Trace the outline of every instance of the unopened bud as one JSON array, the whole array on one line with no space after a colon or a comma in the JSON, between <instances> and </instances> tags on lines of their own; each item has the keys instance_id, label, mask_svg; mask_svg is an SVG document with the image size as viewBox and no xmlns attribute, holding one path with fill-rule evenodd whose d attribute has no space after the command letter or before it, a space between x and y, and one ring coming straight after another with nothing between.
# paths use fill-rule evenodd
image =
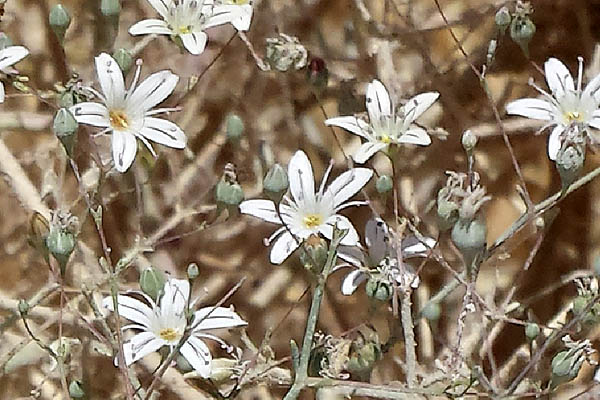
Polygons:
<instances>
[{"instance_id":1,"label":"unopened bud","mask_svg":"<svg viewBox=\"0 0 600 400\"><path fill-rule=\"evenodd\" d=\"M160 270L152 266L151 266L144 269L140 275L139 283L141 290L156 302L158 302L159 297L163 290L165 285L165 277L164 273Z\"/></svg>"},{"instance_id":2,"label":"unopened bud","mask_svg":"<svg viewBox=\"0 0 600 400\"><path fill-rule=\"evenodd\" d=\"M469 221L465 221L459 220L454 226L451 233L451 238L453 242L462 254L467 267L470 268L473 262L486 248L487 227L485 221L479 218Z\"/></svg>"},{"instance_id":3,"label":"unopened bud","mask_svg":"<svg viewBox=\"0 0 600 400\"><path fill-rule=\"evenodd\" d=\"M512 21L510 27L510 35L512 40L520 46L526 57L529 57L529 50L528 46L536 31L536 27L535 25L528 16L516 16Z\"/></svg>"},{"instance_id":4,"label":"unopened bud","mask_svg":"<svg viewBox=\"0 0 600 400\"><path fill-rule=\"evenodd\" d=\"M576 349L562 351L555 355L551 362L552 370L552 382L551 387L555 387L561 384L572 380L577 377L585 358L582 350Z\"/></svg>"},{"instance_id":5,"label":"unopened bud","mask_svg":"<svg viewBox=\"0 0 600 400\"><path fill-rule=\"evenodd\" d=\"M85 391L83 390L83 386L81 382L77 380L73 380L69 385L69 394L71 398L76 399L80 399L85 397Z\"/></svg>"},{"instance_id":6,"label":"unopened bud","mask_svg":"<svg viewBox=\"0 0 600 400\"><path fill-rule=\"evenodd\" d=\"M448 199L450 191L448 187L443 187L438 191L437 200L437 206L438 226L441 231L446 231L452 228L458 219L459 210L459 206L454 202Z\"/></svg>"},{"instance_id":7,"label":"unopened bud","mask_svg":"<svg viewBox=\"0 0 600 400\"><path fill-rule=\"evenodd\" d=\"M461 139L461 143L466 153L470 156L475 148L478 141L477 135L473 134L471 130L466 130L463 134Z\"/></svg>"},{"instance_id":8,"label":"unopened bud","mask_svg":"<svg viewBox=\"0 0 600 400\"><path fill-rule=\"evenodd\" d=\"M120 0L101 0L101 2L100 9L102 14L106 17L112 17L119 16L119 15L121 11L121 7Z\"/></svg>"},{"instance_id":9,"label":"unopened bud","mask_svg":"<svg viewBox=\"0 0 600 400\"><path fill-rule=\"evenodd\" d=\"M197 264L195 263L191 263L188 265L187 272L187 276L189 280L193 280L197 278L199 275L199 268Z\"/></svg>"},{"instance_id":10,"label":"unopened bud","mask_svg":"<svg viewBox=\"0 0 600 400\"><path fill-rule=\"evenodd\" d=\"M57 4L50 9L49 16L49 20L50 26L54 33L57 37L59 42L62 44L67 30L70 25L71 21L71 17L67 9L61 4Z\"/></svg>"},{"instance_id":11,"label":"unopened bud","mask_svg":"<svg viewBox=\"0 0 600 400\"><path fill-rule=\"evenodd\" d=\"M327 86L329 74L324 59L317 57L312 58L307 67L306 74L307 79L310 85L314 88L317 93L321 92Z\"/></svg>"},{"instance_id":12,"label":"unopened bud","mask_svg":"<svg viewBox=\"0 0 600 400\"><path fill-rule=\"evenodd\" d=\"M289 185L288 175L285 169L281 165L276 163L270 168L265 177L263 181L263 189L266 195L273 201L277 203L279 202L287 190Z\"/></svg>"},{"instance_id":13,"label":"unopened bud","mask_svg":"<svg viewBox=\"0 0 600 400\"><path fill-rule=\"evenodd\" d=\"M525 327L525 334L527 338L529 341L533 341L540 333L540 328L538 324L534 323L528 323Z\"/></svg>"},{"instance_id":14,"label":"unopened bud","mask_svg":"<svg viewBox=\"0 0 600 400\"><path fill-rule=\"evenodd\" d=\"M229 114L226 118L226 136L228 141L235 143L239 142L244 132L245 127L244 122L238 115L234 114Z\"/></svg>"},{"instance_id":15,"label":"unopened bud","mask_svg":"<svg viewBox=\"0 0 600 400\"><path fill-rule=\"evenodd\" d=\"M583 168L585 160L585 150L586 148L585 143L569 145L564 149L559 150L555 163L560 176L563 190L565 190L574 180L578 178Z\"/></svg>"},{"instance_id":16,"label":"unopened bud","mask_svg":"<svg viewBox=\"0 0 600 400\"><path fill-rule=\"evenodd\" d=\"M215 197L217 202L222 204L226 206L233 206L237 207L244 199L244 194L242 189L240 185L236 182L232 183L224 180L220 180L216 187Z\"/></svg>"},{"instance_id":17,"label":"unopened bud","mask_svg":"<svg viewBox=\"0 0 600 400\"><path fill-rule=\"evenodd\" d=\"M112 56L119 66L119 67L123 73L123 75L127 75L131 69L133 65L133 58L130 52L124 48L120 48L114 51Z\"/></svg>"},{"instance_id":18,"label":"unopened bud","mask_svg":"<svg viewBox=\"0 0 600 400\"><path fill-rule=\"evenodd\" d=\"M388 175L381 175L377 180L375 185L377 192L381 194L385 194L389 192L393 189L393 178Z\"/></svg>"},{"instance_id":19,"label":"unopened bud","mask_svg":"<svg viewBox=\"0 0 600 400\"><path fill-rule=\"evenodd\" d=\"M53 131L62 144L69 157L72 157L75 145L76 145L78 124L72 113L66 108L60 108L56 114L53 124Z\"/></svg>"},{"instance_id":20,"label":"unopened bud","mask_svg":"<svg viewBox=\"0 0 600 400\"><path fill-rule=\"evenodd\" d=\"M193 367L185 357L180 354L178 354L176 358L176 365L178 370L183 373L186 373L194 371Z\"/></svg>"},{"instance_id":21,"label":"unopened bud","mask_svg":"<svg viewBox=\"0 0 600 400\"><path fill-rule=\"evenodd\" d=\"M74 233L69 230L58 225L52 225L48 236L46 240L46 245L49 251L58 262L61 270L61 274L64 274L67 262L75 247L76 243L76 239Z\"/></svg>"},{"instance_id":22,"label":"unopened bud","mask_svg":"<svg viewBox=\"0 0 600 400\"><path fill-rule=\"evenodd\" d=\"M441 307L439 302L430 302L426 304L421 313L423 317L430 321L434 321L438 320L441 314Z\"/></svg>"},{"instance_id":23,"label":"unopened bud","mask_svg":"<svg viewBox=\"0 0 600 400\"><path fill-rule=\"evenodd\" d=\"M366 340L360 340L360 339L353 342L351 346L351 350L346 369L358 379L362 381L368 381L372 371L376 364L382 357L381 347L378 341Z\"/></svg>"},{"instance_id":24,"label":"unopened bud","mask_svg":"<svg viewBox=\"0 0 600 400\"><path fill-rule=\"evenodd\" d=\"M393 292L393 290L390 284L379 279L372 277L368 279L365 288L366 292L369 297L376 299L380 301L387 301L391 299Z\"/></svg>"},{"instance_id":25,"label":"unopened bud","mask_svg":"<svg viewBox=\"0 0 600 400\"><path fill-rule=\"evenodd\" d=\"M495 15L495 23L500 33L503 34L507 31L506 30L511 23L511 15L509 10L505 5L504 7L500 8Z\"/></svg>"},{"instance_id":26,"label":"unopened bud","mask_svg":"<svg viewBox=\"0 0 600 400\"><path fill-rule=\"evenodd\" d=\"M326 263L328 254L328 246L325 240L317 235L311 234L303 243L300 255L300 259L305 268L318 275L323 269Z\"/></svg>"}]
</instances>

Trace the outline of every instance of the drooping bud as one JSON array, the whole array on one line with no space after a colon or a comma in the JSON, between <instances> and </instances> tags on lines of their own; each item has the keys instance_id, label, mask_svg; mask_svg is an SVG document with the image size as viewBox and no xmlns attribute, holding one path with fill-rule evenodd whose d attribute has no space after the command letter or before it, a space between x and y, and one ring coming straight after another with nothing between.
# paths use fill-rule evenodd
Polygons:
<instances>
[{"instance_id":1,"label":"drooping bud","mask_svg":"<svg viewBox=\"0 0 600 400\"><path fill-rule=\"evenodd\" d=\"M289 184L288 176L286 171L280 164L276 163L270 168L265 177L263 181L263 190L266 196L274 202L279 203L286 192L288 188Z\"/></svg>"},{"instance_id":2,"label":"drooping bud","mask_svg":"<svg viewBox=\"0 0 600 400\"><path fill-rule=\"evenodd\" d=\"M131 54L128 50L123 48L119 48L114 52L112 56L119 66L124 76L128 74L132 67L134 62L133 58Z\"/></svg>"},{"instance_id":3,"label":"drooping bud","mask_svg":"<svg viewBox=\"0 0 600 400\"><path fill-rule=\"evenodd\" d=\"M525 334L528 341L532 341L537 338L537 337L540 333L540 328L538 324L534 323L528 323L525 327Z\"/></svg>"},{"instance_id":4,"label":"drooping bud","mask_svg":"<svg viewBox=\"0 0 600 400\"><path fill-rule=\"evenodd\" d=\"M234 114L229 114L226 118L226 136L228 141L234 143L238 143L243 135L245 127L244 122L238 115Z\"/></svg>"},{"instance_id":5,"label":"drooping bud","mask_svg":"<svg viewBox=\"0 0 600 400\"><path fill-rule=\"evenodd\" d=\"M467 155L471 156L472 153L475 148L478 141L477 135L473 134L471 130L466 130L463 134L461 139L461 143Z\"/></svg>"},{"instance_id":6,"label":"drooping bud","mask_svg":"<svg viewBox=\"0 0 600 400\"><path fill-rule=\"evenodd\" d=\"M187 276L189 280L193 280L197 278L199 275L199 268L197 264L195 263L191 263L188 265L187 272Z\"/></svg>"},{"instance_id":7,"label":"drooping bud","mask_svg":"<svg viewBox=\"0 0 600 400\"><path fill-rule=\"evenodd\" d=\"M306 74L307 80L317 93L322 92L327 86L329 74L325 61L321 58L317 57L313 57L310 61L307 67Z\"/></svg>"},{"instance_id":8,"label":"drooping bud","mask_svg":"<svg viewBox=\"0 0 600 400\"><path fill-rule=\"evenodd\" d=\"M385 194L389 192L393 189L393 178L388 175L382 175L377 179L376 184L376 188L377 192L381 194Z\"/></svg>"},{"instance_id":9,"label":"drooping bud","mask_svg":"<svg viewBox=\"0 0 600 400\"><path fill-rule=\"evenodd\" d=\"M73 380L69 385L69 394L71 398L76 399L81 399L85 397L85 391L83 390L83 386L81 382L77 380Z\"/></svg>"},{"instance_id":10,"label":"drooping bud","mask_svg":"<svg viewBox=\"0 0 600 400\"><path fill-rule=\"evenodd\" d=\"M529 44L534 35L536 31L536 27L529 17L525 15L526 16L516 16L512 21L510 27L510 36L513 41L519 45L527 58L529 58Z\"/></svg>"},{"instance_id":11,"label":"drooping bud","mask_svg":"<svg viewBox=\"0 0 600 400\"><path fill-rule=\"evenodd\" d=\"M53 124L53 131L62 144L68 156L72 158L77 139L78 124L72 113L66 108L60 108L55 116Z\"/></svg>"},{"instance_id":12,"label":"drooping bud","mask_svg":"<svg viewBox=\"0 0 600 400\"><path fill-rule=\"evenodd\" d=\"M293 68L293 69L298 70L304 68L307 64L308 53L306 49L299 41L296 37L290 36L283 33L279 33L279 37L266 39L266 60L271 67L281 72L285 72Z\"/></svg>"},{"instance_id":13,"label":"drooping bud","mask_svg":"<svg viewBox=\"0 0 600 400\"><path fill-rule=\"evenodd\" d=\"M141 290L156 302L157 302L164 288L166 279L164 273L160 270L152 266L151 266L144 269L140 275L139 283Z\"/></svg>"},{"instance_id":14,"label":"drooping bud","mask_svg":"<svg viewBox=\"0 0 600 400\"><path fill-rule=\"evenodd\" d=\"M71 17L67 9L61 4L57 4L50 9L49 16L49 20L50 26L54 33L57 37L59 42L62 44L67 30L70 25L71 21Z\"/></svg>"},{"instance_id":15,"label":"drooping bud","mask_svg":"<svg viewBox=\"0 0 600 400\"><path fill-rule=\"evenodd\" d=\"M326 263L328 254L328 246L325 240L317 235L312 234L302 244L300 255L300 259L305 268L315 274L319 274L323 269Z\"/></svg>"},{"instance_id":16,"label":"drooping bud","mask_svg":"<svg viewBox=\"0 0 600 400\"><path fill-rule=\"evenodd\" d=\"M506 30L511 23L511 19L512 19L509 9L505 6L501 8L500 8L495 15L495 23L498 30L502 35L506 32Z\"/></svg>"},{"instance_id":17,"label":"drooping bud","mask_svg":"<svg viewBox=\"0 0 600 400\"><path fill-rule=\"evenodd\" d=\"M370 277L367 282L365 288L367 295L371 298L381 301L388 301L392 298L393 290L389 283L375 277Z\"/></svg>"}]
</instances>

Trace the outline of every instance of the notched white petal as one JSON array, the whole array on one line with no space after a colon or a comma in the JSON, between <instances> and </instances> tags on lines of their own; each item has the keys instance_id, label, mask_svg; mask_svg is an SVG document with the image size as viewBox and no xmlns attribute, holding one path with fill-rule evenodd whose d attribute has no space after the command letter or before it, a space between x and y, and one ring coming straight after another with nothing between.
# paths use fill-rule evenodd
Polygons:
<instances>
[{"instance_id":1,"label":"notched white petal","mask_svg":"<svg viewBox=\"0 0 600 400\"><path fill-rule=\"evenodd\" d=\"M366 96L366 104L369 116L372 121L378 121L383 117L392 115L393 106L387 90L379 80L373 80L368 86Z\"/></svg>"},{"instance_id":2,"label":"notched white petal","mask_svg":"<svg viewBox=\"0 0 600 400\"><path fill-rule=\"evenodd\" d=\"M348 296L353 294L361 283L368 279L368 275L358 269L347 274L342 283L341 290L342 294Z\"/></svg>"},{"instance_id":3,"label":"notched white petal","mask_svg":"<svg viewBox=\"0 0 600 400\"><path fill-rule=\"evenodd\" d=\"M132 35L157 34L168 35L172 34L172 30L168 26L168 25L165 21L156 19L147 19L138 22L129 28L129 33Z\"/></svg>"},{"instance_id":4,"label":"notched white petal","mask_svg":"<svg viewBox=\"0 0 600 400\"><path fill-rule=\"evenodd\" d=\"M201 54L204 50L206 46L207 40L207 35L203 32L192 32L194 33L181 34L180 37L182 41L184 46L191 54L196 55Z\"/></svg>"},{"instance_id":5,"label":"notched white petal","mask_svg":"<svg viewBox=\"0 0 600 400\"><path fill-rule=\"evenodd\" d=\"M126 172L132 164L137 152L137 143L135 138L132 134L115 130L114 129L112 136L112 154L116 169L120 172Z\"/></svg>"},{"instance_id":6,"label":"notched white petal","mask_svg":"<svg viewBox=\"0 0 600 400\"><path fill-rule=\"evenodd\" d=\"M149 117L144 117L144 125L139 134L152 141L172 148L183 149L186 145L186 137L183 131L177 125L170 121L164 119Z\"/></svg>"}]
</instances>

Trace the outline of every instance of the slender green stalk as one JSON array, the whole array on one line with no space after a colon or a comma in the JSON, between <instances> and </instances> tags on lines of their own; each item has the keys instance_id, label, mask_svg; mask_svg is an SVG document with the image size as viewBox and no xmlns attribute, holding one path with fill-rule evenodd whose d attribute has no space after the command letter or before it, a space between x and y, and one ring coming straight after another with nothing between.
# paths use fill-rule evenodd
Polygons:
<instances>
[{"instance_id":1,"label":"slender green stalk","mask_svg":"<svg viewBox=\"0 0 600 400\"><path fill-rule=\"evenodd\" d=\"M400 311L405 345L406 369L406 374L407 386L411 388L415 387L416 381L416 372L417 362L416 349L412 316L412 308L411 297L412 291L409 285L405 285L408 286L400 289L403 295Z\"/></svg>"}]
</instances>

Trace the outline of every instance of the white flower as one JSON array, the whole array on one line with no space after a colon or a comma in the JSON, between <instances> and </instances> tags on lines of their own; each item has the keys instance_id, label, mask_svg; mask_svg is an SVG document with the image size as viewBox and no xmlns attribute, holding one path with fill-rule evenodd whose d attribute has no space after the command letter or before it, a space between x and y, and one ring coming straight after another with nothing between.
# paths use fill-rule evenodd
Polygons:
<instances>
[{"instance_id":1,"label":"white flower","mask_svg":"<svg viewBox=\"0 0 600 400\"><path fill-rule=\"evenodd\" d=\"M426 146L432 142L426 130L412 123L419 117L438 99L440 93L434 92L423 93L413 97L397 111L386 89L380 81L374 80L367 86L366 101L369 123L355 116L334 117L326 120L325 124L329 126L337 126L347 130L352 133L366 139L354 156L355 161L362 164L378 151L386 151L390 145L410 144Z\"/></svg>"},{"instance_id":2,"label":"white flower","mask_svg":"<svg viewBox=\"0 0 600 400\"><path fill-rule=\"evenodd\" d=\"M240 18L243 8L236 5L213 5L211 0L207 1L201 0L147 0L160 15L164 19L146 19L135 24L128 30L131 35L158 34L175 36L180 38L184 46L191 54L198 55L204 51L208 38L204 31L208 28L232 22Z\"/></svg>"},{"instance_id":3,"label":"white flower","mask_svg":"<svg viewBox=\"0 0 600 400\"><path fill-rule=\"evenodd\" d=\"M146 303L129 296L118 295L118 304L119 314L134 323L124 326L123 330L134 329L140 331L127 342L123 344L125 363L129 365L145 356L158 350L164 346L168 346L171 350L178 345L185 332L187 324L186 311L189 305L190 286L188 280L169 279L165 284L163 293L157 305L149 296L141 292L133 292L144 297ZM215 340L221 344L227 346L221 339L209 333L211 330L244 326L248 324L237 314L228 308L220 307L207 307L194 312L190 327L191 332L185 343L180 347L180 352L201 377L210 377L212 356L208 347L201 339L205 338ZM103 306L114 312L113 298L109 296L103 299Z\"/></svg>"},{"instance_id":4,"label":"white flower","mask_svg":"<svg viewBox=\"0 0 600 400\"><path fill-rule=\"evenodd\" d=\"M376 218L368 221L365 228L365 240L367 248L366 252L360 245L352 247L340 246L338 256L349 263L337 266L335 270L348 266L357 268L347 274L342 283L341 291L345 295L352 295L357 287L372 275L378 275L389 283L393 280L402 285L404 279L415 288L419 286L419 279L410 265L404 263L404 276L398 266L396 239L394 235L383 220ZM402 260L417 257L426 257L429 251L435 246L436 242L434 238L424 238L424 242L419 241L416 237L412 236L402 239L401 244Z\"/></svg>"},{"instance_id":5,"label":"white flower","mask_svg":"<svg viewBox=\"0 0 600 400\"><path fill-rule=\"evenodd\" d=\"M551 160L555 160L561 147L563 133L572 125L581 132L590 128L600 129L600 112L598 108L600 101L600 74L593 78L582 91L583 59L579 58L579 66L577 88L568 69L562 62L555 58L550 58L544 64L546 80L551 93L546 92L531 82L532 86L542 94L542 98L525 98L514 101L505 106L508 114L523 116L529 118L547 121L547 123L540 131L548 127L555 126L550 135L548 146L548 155ZM588 132L591 141L596 142L595 138Z\"/></svg>"},{"instance_id":6,"label":"white flower","mask_svg":"<svg viewBox=\"0 0 600 400\"><path fill-rule=\"evenodd\" d=\"M75 104L70 109L78 123L88 124L94 126L104 128L103 133L112 132L112 153L116 169L120 172L125 172L131 165L137 152L137 145L136 138L141 140L156 158L156 154L148 140L174 148L183 149L186 144L186 138L184 132L175 124L167 120L152 117L157 114L176 110L167 108L151 109L168 97L174 89L178 81L178 76L166 70L152 74L136 87L142 65L138 65L135 76L130 88L126 91L123 75L116 61L109 54L101 53L95 60L98 78L103 94L91 89L104 103L86 102Z\"/></svg>"},{"instance_id":7,"label":"white flower","mask_svg":"<svg viewBox=\"0 0 600 400\"><path fill-rule=\"evenodd\" d=\"M350 221L346 217L336 214L342 209L350 206L366 204L359 201L345 202L363 188L373 175L372 170L365 168L353 168L338 176L325 190L324 186L331 170L332 164L326 171L318 192L315 192L315 186L312 165L303 151L297 151L290 161L288 169L290 196L286 195L279 206L280 218L277 212L275 203L269 200L248 200L241 203L240 208L241 213L252 215L272 223L285 225L277 230L268 240L268 245L277 237L270 254L270 261L274 264L280 264L299 246L301 242L312 234L321 234L328 239L332 238L334 226L349 231L340 244L355 245L359 240L358 234Z\"/></svg>"},{"instance_id":8,"label":"white flower","mask_svg":"<svg viewBox=\"0 0 600 400\"><path fill-rule=\"evenodd\" d=\"M250 26L253 14L253 0L214 0L215 4L219 6L227 5L236 6L239 17L231 21L231 24L239 31L247 31ZM205 0L204 5L212 4L213 0Z\"/></svg>"},{"instance_id":9,"label":"white flower","mask_svg":"<svg viewBox=\"0 0 600 400\"><path fill-rule=\"evenodd\" d=\"M18 72L11 67L18 62L27 56L29 53L28 49L22 46L9 46L0 50L0 71L4 74L10 74ZM5 91L4 86L2 82L0 82L0 103L3 103L5 98Z\"/></svg>"}]
</instances>

